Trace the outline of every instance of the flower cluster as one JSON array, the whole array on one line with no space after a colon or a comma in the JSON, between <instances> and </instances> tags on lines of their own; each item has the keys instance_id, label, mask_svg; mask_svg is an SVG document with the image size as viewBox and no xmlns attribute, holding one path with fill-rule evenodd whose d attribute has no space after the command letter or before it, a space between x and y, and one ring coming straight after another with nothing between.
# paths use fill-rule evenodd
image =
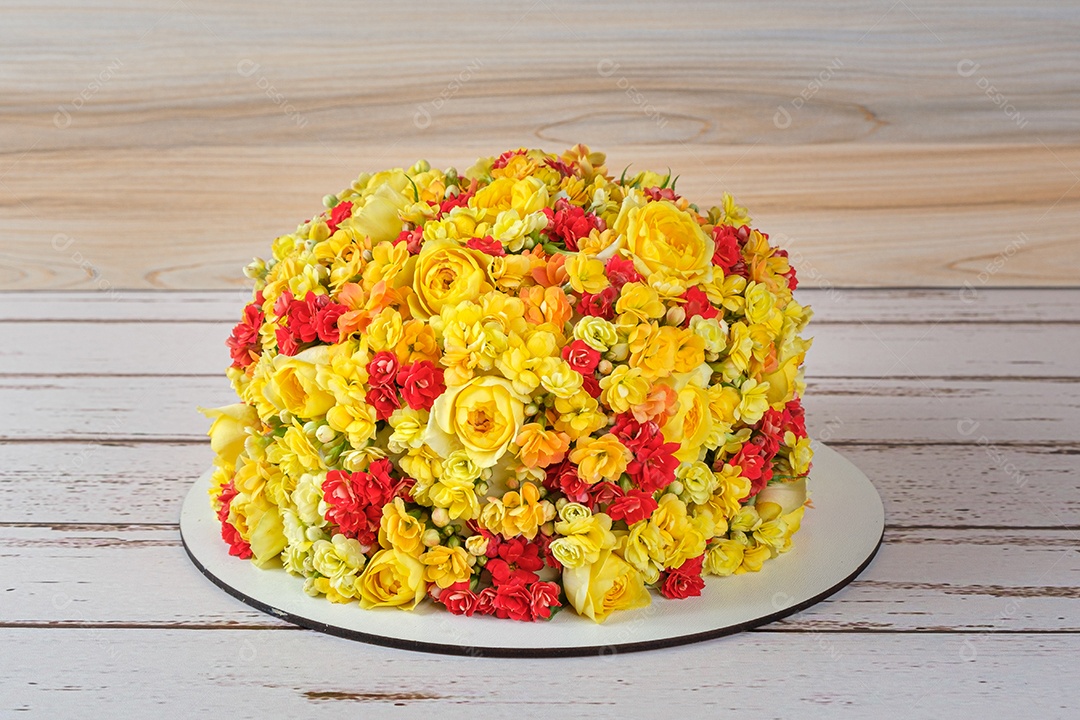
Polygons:
<instances>
[{"instance_id":1,"label":"flower cluster","mask_svg":"<svg viewBox=\"0 0 1080 720\"><path fill-rule=\"evenodd\" d=\"M651 172L609 176L604 156L579 145L559 156L525 148L482 160L463 173L433 169L427 164L361 176L345 191L324 199L325 211L273 242L271 259L247 267L256 289L227 343L233 363L228 373L241 402L212 411L211 443L216 455L211 495L230 552L264 566L275 562L304 579L306 593L360 606L411 609L426 598L457 614L541 621L565 606L599 623L615 611L646 607L654 589L668 599L700 595L706 576L760 571L764 561L788 550L803 515L811 454L800 399L804 389L801 367L810 342L800 336L812 313L792 298L797 278L787 258L725 193L722 205L703 212L678 194L670 177Z\"/></svg>"}]
</instances>

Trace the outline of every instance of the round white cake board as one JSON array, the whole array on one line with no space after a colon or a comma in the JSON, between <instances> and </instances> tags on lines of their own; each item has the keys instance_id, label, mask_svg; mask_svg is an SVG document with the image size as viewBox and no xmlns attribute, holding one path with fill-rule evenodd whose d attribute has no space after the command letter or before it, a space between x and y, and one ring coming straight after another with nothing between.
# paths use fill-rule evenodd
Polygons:
<instances>
[{"instance_id":1,"label":"round white cake board","mask_svg":"<svg viewBox=\"0 0 1080 720\"><path fill-rule=\"evenodd\" d=\"M659 648L714 638L763 625L794 613L828 597L849 583L870 563L882 540L885 513L878 493L864 473L833 450L817 442L809 487L813 507L807 510L791 551L766 562L761 572L725 577L708 577L701 597L670 601L655 593L651 607L613 614L600 626L566 608L548 622L518 622L485 616L455 616L427 600L411 612L388 609L361 610L355 602L344 606L304 594L302 580L280 568L264 569L229 555L208 498L209 472L193 485L183 505L180 527L183 543L194 564L213 582L248 605L301 626L360 641L400 648L449 654L532 657L609 654Z\"/></svg>"}]
</instances>

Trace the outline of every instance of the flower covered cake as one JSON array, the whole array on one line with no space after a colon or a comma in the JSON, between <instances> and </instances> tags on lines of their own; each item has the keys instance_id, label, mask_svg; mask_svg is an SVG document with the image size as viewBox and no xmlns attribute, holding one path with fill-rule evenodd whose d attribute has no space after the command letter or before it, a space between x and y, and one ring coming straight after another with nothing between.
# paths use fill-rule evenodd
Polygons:
<instances>
[{"instance_id":1,"label":"flower covered cake","mask_svg":"<svg viewBox=\"0 0 1080 720\"><path fill-rule=\"evenodd\" d=\"M271 258L247 266L256 290L227 342L233 362L227 373L241 402L207 412L215 458L210 500L232 555L297 575L296 591L367 609L435 603L456 614L539 621L566 607L599 623L616 611L700 595L707 577L755 572L790 547L803 515L811 453L802 407L802 363L810 341L799 336L812 313L792 298L796 271L730 196L706 212L680 195L668 173L607 173L604 156L579 145L559 156L524 148L481 160L465 171L432 169L427 163L361 176L341 193L324 198L325 210L273 242Z\"/></svg>"}]
</instances>

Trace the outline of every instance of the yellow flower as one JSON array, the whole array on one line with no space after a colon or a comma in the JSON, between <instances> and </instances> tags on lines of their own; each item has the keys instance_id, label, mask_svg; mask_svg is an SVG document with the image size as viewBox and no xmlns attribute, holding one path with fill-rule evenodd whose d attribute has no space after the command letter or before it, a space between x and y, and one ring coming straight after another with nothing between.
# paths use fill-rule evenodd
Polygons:
<instances>
[{"instance_id":1,"label":"yellow flower","mask_svg":"<svg viewBox=\"0 0 1080 720\"><path fill-rule=\"evenodd\" d=\"M480 218L490 223L494 222L496 218L501 212L510 209L512 194L515 183L514 178L497 178L476 192L468 201L469 207L476 209Z\"/></svg>"},{"instance_id":2,"label":"yellow flower","mask_svg":"<svg viewBox=\"0 0 1080 720\"><path fill-rule=\"evenodd\" d=\"M317 346L304 351L293 357L279 355L274 358L274 372L265 390L268 399L280 409L286 410L294 416L306 419L313 419L323 416L335 403L334 397L317 383L317 363L324 364L327 357L327 346Z\"/></svg>"},{"instance_id":3,"label":"yellow flower","mask_svg":"<svg viewBox=\"0 0 1080 720\"><path fill-rule=\"evenodd\" d=\"M651 381L668 376L676 369L676 357L682 338L682 332L677 328L667 326L661 327L654 323L643 323L635 326L629 337L630 366L641 369L643 375Z\"/></svg>"},{"instance_id":4,"label":"yellow flower","mask_svg":"<svg viewBox=\"0 0 1080 720\"><path fill-rule=\"evenodd\" d=\"M536 536L540 526L554 518L555 508L550 502L541 500L539 491L535 484L527 482L522 484L519 492L508 492L503 496L501 504L503 512L501 533L507 538L521 535L531 540Z\"/></svg>"},{"instance_id":5,"label":"yellow flower","mask_svg":"<svg viewBox=\"0 0 1080 720\"><path fill-rule=\"evenodd\" d=\"M379 542L383 548L395 548L415 557L419 557L424 550L422 539L426 527L416 518L408 514L403 500L399 497L391 503L384 506L380 523Z\"/></svg>"},{"instance_id":6,"label":"yellow flower","mask_svg":"<svg viewBox=\"0 0 1080 720\"><path fill-rule=\"evenodd\" d=\"M424 565L416 558L400 550L394 549L383 549L374 554L356 581L356 591L361 607L367 609L378 607L397 607L404 610L411 610L424 598L426 591L424 580Z\"/></svg>"},{"instance_id":7,"label":"yellow flower","mask_svg":"<svg viewBox=\"0 0 1080 720\"><path fill-rule=\"evenodd\" d=\"M682 445L675 455L678 459L685 461L697 460L702 447L712 431L712 416L709 393L695 384L688 384L678 392L678 406L676 411L662 428L663 435L668 442L678 442Z\"/></svg>"},{"instance_id":8,"label":"yellow flower","mask_svg":"<svg viewBox=\"0 0 1080 720\"><path fill-rule=\"evenodd\" d=\"M329 426L336 431L347 434L349 441L354 447L361 446L371 439L375 437L377 420L375 409L364 400L359 399L355 400L347 399L347 402L338 403L327 412L326 419Z\"/></svg>"},{"instance_id":9,"label":"yellow flower","mask_svg":"<svg viewBox=\"0 0 1080 720\"><path fill-rule=\"evenodd\" d=\"M607 416L599 411L599 403L590 395L583 390L568 398L556 398L554 407L559 416L554 423L556 429L565 433L572 441L607 426Z\"/></svg>"},{"instance_id":10,"label":"yellow flower","mask_svg":"<svg viewBox=\"0 0 1080 720\"><path fill-rule=\"evenodd\" d=\"M685 288L711 279L714 242L690 213L679 209L669 201L663 200L632 208L616 225L615 230L626 234L626 249L630 254L639 272L646 276L657 274L666 281L678 283Z\"/></svg>"},{"instance_id":11,"label":"yellow flower","mask_svg":"<svg viewBox=\"0 0 1080 720\"><path fill-rule=\"evenodd\" d=\"M797 475L805 475L809 472L810 466L813 456L813 451L808 437L797 438L793 432L787 431L784 438L784 444L790 448L789 453L789 459L793 472Z\"/></svg>"},{"instance_id":12,"label":"yellow flower","mask_svg":"<svg viewBox=\"0 0 1080 720\"><path fill-rule=\"evenodd\" d=\"M639 322L647 322L651 319L658 319L665 315L666 309L656 290L650 286L636 282L624 284L615 306L616 312L623 316L627 316Z\"/></svg>"},{"instance_id":13,"label":"yellow flower","mask_svg":"<svg viewBox=\"0 0 1080 720\"><path fill-rule=\"evenodd\" d=\"M586 316L577 321L573 328L573 338L581 340L594 349L602 353L606 352L613 346L618 343L618 337L617 330L614 324L602 318L593 316Z\"/></svg>"},{"instance_id":14,"label":"yellow flower","mask_svg":"<svg viewBox=\"0 0 1080 720\"><path fill-rule=\"evenodd\" d=\"M392 452L399 453L418 448L422 445L430 413L422 410L414 410L406 407L394 411L388 421L393 430L387 441L387 447Z\"/></svg>"},{"instance_id":15,"label":"yellow flower","mask_svg":"<svg viewBox=\"0 0 1080 720\"><path fill-rule=\"evenodd\" d=\"M746 548L743 553L742 564L735 570L735 574L742 574L748 572L759 572L765 560L771 558L771 552L769 547L764 545L759 545L752 548Z\"/></svg>"},{"instance_id":16,"label":"yellow flower","mask_svg":"<svg viewBox=\"0 0 1080 720\"><path fill-rule=\"evenodd\" d=\"M610 374L601 379L599 383L602 390L601 398L614 412L619 413L625 412L633 406L643 403L647 398L650 384L643 374L640 368L634 368L623 365L617 365Z\"/></svg>"},{"instance_id":17,"label":"yellow flower","mask_svg":"<svg viewBox=\"0 0 1080 720\"><path fill-rule=\"evenodd\" d=\"M726 346L727 327L715 318L705 318L701 316L695 316L690 320L689 329L703 340L705 350L711 353L721 353Z\"/></svg>"},{"instance_id":18,"label":"yellow flower","mask_svg":"<svg viewBox=\"0 0 1080 720\"><path fill-rule=\"evenodd\" d=\"M562 536L555 539L550 546L551 553L565 567L580 567L594 563L598 560L602 550L613 548L616 543L616 537L611 531L611 518L604 513L592 514L585 506L575 503L568 503L559 511L560 521L555 524L555 532Z\"/></svg>"},{"instance_id":19,"label":"yellow flower","mask_svg":"<svg viewBox=\"0 0 1080 720\"><path fill-rule=\"evenodd\" d=\"M703 505L708 502L719 483L716 477L708 465L699 461L681 463L676 470L676 477L682 484L685 496L691 502L698 505Z\"/></svg>"},{"instance_id":20,"label":"yellow flower","mask_svg":"<svg viewBox=\"0 0 1080 720\"><path fill-rule=\"evenodd\" d=\"M510 207L515 210L523 216L539 212L548 206L549 198L547 187L543 181L536 177L527 177L513 183L510 196Z\"/></svg>"},{"instance_id":21,"label":"yellow flower","mask_svg":"<svg viewBox=\"0 0 1080 720\"><path fill-rule=\"evenodd\" d=\"M536 371L540 378L541 384L545 389L557 398L570 398L577 394L582 388L583 380L582 374L575 370L564 360L556 358L546 358L539 363Z\"/></svg>"},{"instance_id":22,"label":"yellow flower","mask_svg":"<svg viewBox=\"0 0 1080 720\"><path fill-rule=\"evenodd\" d=\"M259 424L259 418L254 408L242 402L213 409L201 409L202 413L213 422L208 433L211 439L211 448L225 464L234 465L245 444L248 428L256 428Z\"/></svg>"},{"instance_id":23,"label":"yellow flower","mask_svg":"<svg viewBox=\"0 0 1080 720\"><path fill-rule=\"evenodd\" d=\"M475 560L463 547L450 548L440 545L432 548L419 557L420 562L425 566L424 580L428 582L434 582L441 588L446 588L458 582L466 581L470 578Z\"/></svg>"},{"instance_id":24,"label":"yellow flower","mask_svg":"<svg viewBox=\"0 0 1080 720\"><path fill-rule=\"evenodd\" d=\"M745 546L735 540L720 540L717 545L707 551L703 565L703 569L706 573L719 576L727 576L732 574L742 565Z\"/></svg>"},{"instance_id":25,"label":"yellow flower","mask_svg":"<svg viewBox=\"0 0 1080 720\"><path fill-rule=\"evenodd\" d=\"M357 574L363 567L366 560L360 543L356 540L337 533L330 541L321 539L312 543L312 565L315 571L328 578L330 586L343 597L353 597Z\"/></svg>"},{"instance_id":26,"label":"yellow flower","mask_svg":"<svg viewBox=\"0 0 1080 720\"><path fill-rule=\"evenodd\" d=\"M404 339L403 323L401 315L395 309L387 307L382 310L372 321L368 327L365 335L370 351L374 353L385 351L393 351L398 344Z\"/></svg>"},{"instance_id":27,"label":"yellow flower","mask_svg":"<svg viewBox=\"0 0 1080 720\"><path fill-rule=\"evenodd\" d=\"M565 433L546 429L538 423L530 423L523 426L515 441L520 448L518 455L522 463L528 468L544 468L563 460L569 447L570 437Z\"/></svg>"},{"instance_id":28,"label":"yellow flower","mask_svg":"<svg viewBox=\"0 0 1080 720\"><path fill-rule=\"evenodd\" d=\"M412 292L408 299L409 307L415 317L425 319L440 312L444 306L475 300L486 292L492 289L489 276L490 257L480 252L465 247L453 240L433 240L424 244L419 255L414 259Z\"/></svg>"},{"instance_id":29,"label":"yellow flower","mask_svg":"<svg viewBox=\"0 0 1080 720\"><path fill-rule=\"evenodd\" d=\"M610 550L602 550L596 562L581 567L564 569L562 579L567 598L577 613L600 623L604 622L612 612L647 607L652 601L640 572Z\"/></svg>"},{"instance_id":30,"label":"yellow flower","mask_svg":"<svg viewBox=\"0 0 1080 720\"><path fill-rule=\"evenodd\" d=\"M598 293L610 284L605 274L603 261L580 252L569 257L564 266L567 272L570 284L578 293Z\"/></svg>"},{"instance_id":31,"label":"yellow flower","mask_svg":"<svg viewBox=\"0 0 1080 720\"><path fill-rule=\"evenodd\" d=\"M769 387L768 382L759 383L752 378L744 381L740 389L741 397L740 403L735 409L735 417L748 425L752 425L758 422L769 407L769 403L767 395Z\"/></svg>"},{"instance_id":32,"label":"yellow flower","mask_svg":"<svg viewBox=\"0 0 1080 720\"><path fill-rule=\"evenodd\" d=\"M614 434L609 433L599 438L586 437L578 440L575 448L570 454L570 460L578 465L578 474L585 482L592 484L604 480L617 481L625 471L628 464L633 456L629 449L624 446Z\"/></svg>"},{"instance_id":33,"label":"yellow flower","mask_svg":"<svg viewBox=\"0 0 1080 720\"><path fill-rule=\"evenodd\" d=\"M469 520L474 519L480 514L480 504L475 491L475 479L471 479L458 475L452 475L444 473L428 490L427 495L433 506L445 509L451 519L462 519ZM446 467L450 463L444 463L444 472Z\"/></svg>"},{"instance_id":34,"label":"yellow flower","mask_svg":"<svg viewBox=\"0 0 1080 720\"><path fill-rule=\"evenodd\" d=\"M445 457L457 448L463 448L474 462L482 468L492 467L505 453L508 447L518 435L524 422L524 403L508 379L492 376L475 377L463 385L450 387L434 401L425 437L426 443Z\"/></svg>"}]
</instances>

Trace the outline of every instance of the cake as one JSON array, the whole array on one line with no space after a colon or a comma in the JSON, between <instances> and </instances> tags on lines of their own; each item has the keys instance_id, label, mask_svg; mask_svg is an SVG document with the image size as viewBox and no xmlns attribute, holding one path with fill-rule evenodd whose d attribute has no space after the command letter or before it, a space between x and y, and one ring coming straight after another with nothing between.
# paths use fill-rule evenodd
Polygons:
<instances>
[{"instance_id":1,"label":"cake","mask_svg":"<svg viewBox=\"0 0 1080 720\"><path fill-rule=\"evenodd\" d=\"M272 243L270 258L246 266L255 291L227 342L233 364L226 372L241 402L207 411L214 462L209 499L229 552L262 568L297 575L296 592L371 609L432 603L456 614L532 621L549 619L562 608L601 623L613 613L701 595L707 576L743 575L788 550L803 518L812 453L804 422L802 364L811 341L800 336L812 313L793 299L796 271L729 194L705 213L681 195L670 172L607 172L604 155L579 145L560 155L523 148L480 160L464 172L434 169L427 163L360 176L346 190L323 198L324 210Z\"/></svg>"}]
</instances>

